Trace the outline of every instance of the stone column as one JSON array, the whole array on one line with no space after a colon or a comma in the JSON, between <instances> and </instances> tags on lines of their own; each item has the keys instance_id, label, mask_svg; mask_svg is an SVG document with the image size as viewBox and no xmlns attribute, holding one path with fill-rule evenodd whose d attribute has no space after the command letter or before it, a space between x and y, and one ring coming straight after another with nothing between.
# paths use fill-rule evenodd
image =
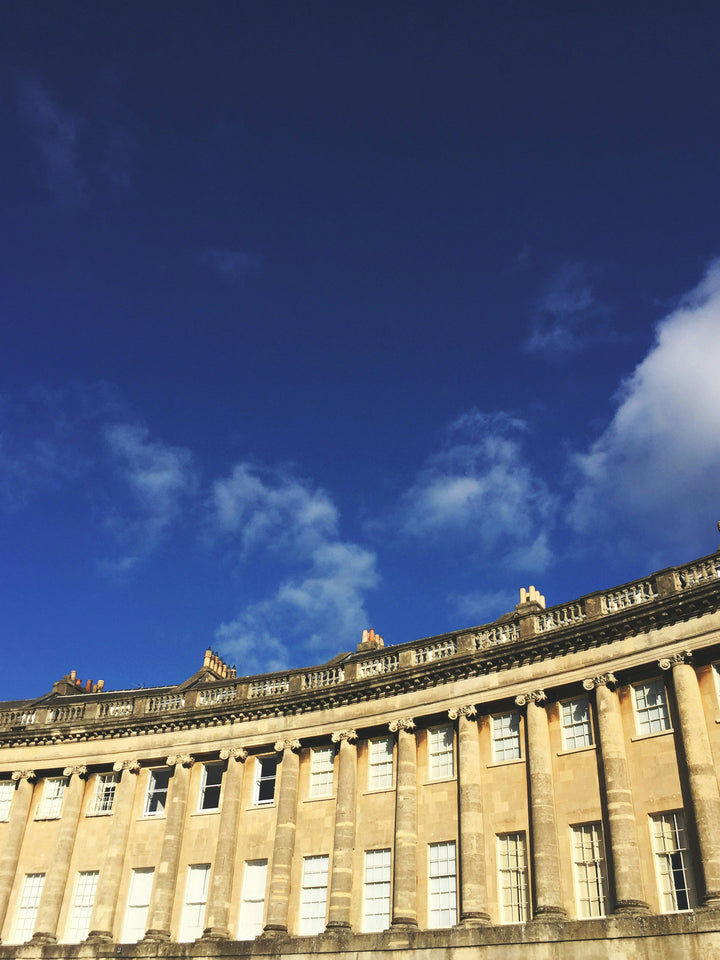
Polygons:
<instances>
[{"instance_id":1,"label":"stone column","mask_svg":"<svg viewBox=\"0 0 720 960\"><path fill-rule=\"evenodd\" d=\"M155 872L154 881L148 913L148 928L143 939L147 941L169 941L171 936L172 909L177 880L180 852L186 812L191 768L195 762L192 756L186 754L169 756L166 761L168 766L174 767L174 773L169 786L165 828L158 867Z\"/></svg>"},{"instance_id":2,"label":"stone column","mask_svg":"<svg viewBox=\"0 0 720 960\"><path fill-rule=\"evenodd\" d=\"M207 924L201 939L226 940L230 938L229 921L229 913L234 875L235 857L244 769L244 763L248 755L246 750L240 747L233 747L220 750L220 758L228 762L222 798L218 836L210 882L207 912Z\"/></svg>"},{"instance_id":3,"label":"stone column","mask_svg":"<svg viewBox=\"0 0 720 960\"><path fill-rule=\"evenodd\" d=\"M357 751L354 742L358 738L355 730L349 729L332 733L332 741L339 744L339 767L329 905L328 929L349 929L352 888L352 872L355 831L356 785Z\"/></svg>"},{"instance_id":4,"label":"stone column","mask_svg":"<svg viewBox=\"0 0 720 960\"><path fill-rule=\"evenodd\" d=\"M280 783L271 871L267 920L264 930L266 934L287 933L288 911L291 872L296 829L299 768L299 757L300 741L285 739L275 743L275 750L283 753L280 765Z\"/></svg>"},{"instance_id":5,"label":"stone column","mask_svg":"<svg viewBox=\"0 0 720 960\"><path fill-rule=\"evenodd\" d=\"M11 806L9 820L5 835L5 842L0 853L0 934L6 918L7 907L14 881L33 794L33 785L31 781L37 776L33 770L17 770L10 775L17 785Z\"/></svg>"},{"instance_id":6,"label":"stone column","mask_svg":"<svg viewBox=\"0 0 720 960\"><path fill-rule=\"evenodd\" d=\"M469 927L490 923L490 918L487 909L486 874L483 817L479 762L477 729L473 719L476 715L475 705L455 707L448 711L449 719L458 721L458 768L460 899L460 923Z\"/></svg>"},{"instance_id":7,"label":"stone column","mask_svg":"<svg viewBox=\"0 0 720 960\"><path fill-rule=\"evenodd\" d=\"M39 905L34 934L31 940L35 943L55 943L57 939L57 929L63 900L66 890L71 858L77 831L77 827L82 805L87 767L83 766L72 766L64 769L63 774L69 781L64 793L60 820L51 864L47 871Z\"/></svg>"},{"instance_id":8,"label":"stone column","mask_svg":"<svg viewBox=\"0 0 720 960\"><path fill-rule=\"evenodd\" d=\"M566 912L561 903L561 879L552 770L552 761L547 714L542 704L546 701L545 691L537 690L516 697L516 705L526 707L526 727L530 796L530 814L532 829L532 854L535 904L534 920L566 920Z\"/></svg>"},{"instance_id":9,"label":"stone column","mask_svg":"<svg viewBox=\"0 0 720 960\"><path fill-rule=\"evenodd\" d=\"M636 824L619 702L617 695L610 687L616 683L615 677L610 673L583 680L583 687L589 691L595 689L595 697L602 762L604 773L600 786L604 794L607 812L615 892L615 913L643 914L650 912L647 903L642 899L643 887Z\"/></svg>"},{"instance_id":10,"label":"stone column","mask_svg":"<svg viewBox=\"0 0 720 960\"><path fill-rule=\"evenodd\" d=\"M704 907L720 908L720 794L705 719L700 691L695 671L688 661L691 655L688 651L658 661L662 670L672 669L673 683L692 804L699 845Z\"/></svg>"},{"instance_id":11,"label":"stone column","mask_svg":"<svg viewBox=\"0 0 720 960\"><path fill-rule=\"evenodd\" d=\"M90 931L87 939L91 941L103 941L112 940L115 914L118 898L127 843L132 818L134 797L140 765L137 760L116 761L112 770L121 775L116 788L111 819L109 825L105 855L99 876L96 895L91 918Z\"/></svg>"},{"instance_id":12,"label":"stone column","mask_svg":"<svg viewBox=\"0 0 720 960\"><path fill-rule=\"evenodd\" d=\"M417 805L416 742L414 732L414 719L399 719L389 723L389 730L398 735L398 764L396 802L393 901L392 910L392 927L417 927L416 891L417 887L416 865L417 831Z\"/></svg>"}]
</instances>

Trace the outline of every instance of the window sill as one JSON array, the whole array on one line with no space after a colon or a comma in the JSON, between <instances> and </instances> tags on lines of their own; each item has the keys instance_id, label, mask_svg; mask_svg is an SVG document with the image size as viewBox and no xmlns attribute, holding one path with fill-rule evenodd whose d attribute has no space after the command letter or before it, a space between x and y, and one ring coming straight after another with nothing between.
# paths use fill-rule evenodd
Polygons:
<instances>
[{"instance_id":1,"label":"window sill","mask_svg":"<svg viewBox=\"0 0 720 960\"><path fill-rule=\"evenodd\" d=\"M303 802L307 803L312 802L321 802L331 800L335 800L336 798L334 794L320 797L306 797Z\"/></svg>"},{"instance_id":2,"label":"window sill","mask_svg":"<svg viewBox=\"0 0 720 960\"><path fill-rule=\"evenodd\" d=\"M160 814L144 814L137 818L140 821L165 820L165 814L164 812Z\"/></svg>"},{"instance_id":3,"label":"window sill","mask_svg":"<svg viewBox=\"0 0 720 960\"><path fill-rule=\"evenodd\" d=\"M86 813L86 817L92 818L112 816L114 811L110 810L111 811L89 811Z\"/></svg>"},{"instance_id":4,"label":"window sill","mask_svg":"<svg viewBox=\"0 0 720 960\"><path fill-rule=\"evenodd\" d=\"M204 810L198 810L192 813L191 816L206 816L220 813L220 807Z\"/></svg>"},{"instance_id":5,"label":"window sill","mask_svg":"<svg viewBox=\"0 0 720 960\"><path fill-rule=\"evenodd\" d=\"M60 814L46 815L37 814L34 819L37 821L50 821L62 819Z\"/></svg>"},{"instance_id":6,"label":"window sill","mask_svg":"<svg viewBox=\"0 0 720 960\"><path fill-rule=\"evenodd\" d=\"M436 784L440 784L453 782L457 782L457 778L454 774L453 776L439 778L429 779L422 782L424 786Z\"/></svg>"},{"instance_id":7,"label":"window sill","mask_svg":"<svg viewBox=\"0 0 720 960\"><path fill-rule=\"evenodd\" d=\"M485 765L488 768L490 768L515 764L525 764L525 757L521 757L517 758L505 760L494 761Z\"/></svg>"},{"instance_id":8,"label":"window sill","mask_svg":"<svg viewBox=\"0 0 720 960\"><path fill-rule=\"evenodd\" d=\"M557 752L557 756L566 756L568 755L595 751L596 748L594 744L587 746L567 749Z\"/></svg>"},{"instance_id":9,"label":"window sill","mask_svg":"<svg viewBox=\"0 0 720 960\"><path fill-rule=\"evenodd\" d=\"M387 793L391 793L395 792L395 785L389 787L383 787L365 790L362 794L363 796L376 795Z\"/></svg>"},{"instance_id":10,"label":"window sill","mask_svg":"<svg viewBox=\"0 0 720 960\"><path fill-rule=\"evenodd\" d=\"M650 733L640 734L631 738L631 742L633 742L655 738L674 734L674 728L667 728L667 729Z\"/></svg>"},{"instance_id":11,"label":"window sill","mask_svg":"<svg viewBox=\"0 0 720 960\"><path fill-rule=\"evenodd\" d=\"M272 802L262 803L255 803L246 808L248 810L255 810L272 809L275 807L275 803L273 800Z\"/></svg>"}]
</instances>

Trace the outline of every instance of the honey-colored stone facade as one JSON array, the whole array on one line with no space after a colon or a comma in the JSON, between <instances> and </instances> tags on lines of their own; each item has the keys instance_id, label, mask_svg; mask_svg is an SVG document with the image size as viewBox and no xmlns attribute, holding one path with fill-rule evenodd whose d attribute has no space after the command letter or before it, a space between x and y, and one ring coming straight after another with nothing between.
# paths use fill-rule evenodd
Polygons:
<instances>
[{"instance_id":1,"label":"honey-colored stone facade","mask_svg":"<svg viewBox=\"0 0 720 960\"><path fill-rule=\"evenodd\" d=\"M246 678L208 652L202 669L182 686L129 691L81 690L73 673L44 697L0 705L0 958L284 956L462 958L720 958L720 699L720 554L548 610L532 588L513 612L494 624L390 648L369 634L357 650L318 668Z\"/></svg>"}]
</instances>

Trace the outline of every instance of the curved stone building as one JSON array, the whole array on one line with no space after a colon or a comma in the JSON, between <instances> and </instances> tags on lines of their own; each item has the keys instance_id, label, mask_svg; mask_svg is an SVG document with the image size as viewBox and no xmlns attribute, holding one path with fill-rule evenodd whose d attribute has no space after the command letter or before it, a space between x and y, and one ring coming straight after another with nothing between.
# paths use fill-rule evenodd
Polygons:
<instances>
[{"instance_id":1,"label":"curved stone building","mask_svg":"<svg viewBox=\"0 0 720 960\"><path fill-rule=\"evenodd\" d=\"M485 626L388 648L370 630L356 650L320 667L242 678L208 650L199 672L178 687L111 691L68 675L40 698L0 704L0 958L322 956L339 960L400 957L505 960L720 957L720 701L720 558L718 554L547 610L536 589L522 590L516 610Z\"/></svg>"}]
</instances>

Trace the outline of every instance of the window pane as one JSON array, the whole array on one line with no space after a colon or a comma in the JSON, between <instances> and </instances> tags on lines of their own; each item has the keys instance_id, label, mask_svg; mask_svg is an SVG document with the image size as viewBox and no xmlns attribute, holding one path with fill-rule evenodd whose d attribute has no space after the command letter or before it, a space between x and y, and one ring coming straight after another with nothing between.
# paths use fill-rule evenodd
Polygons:
<instances>
[{"instance_id":1,"label":"window pane","mask_svg":"<svg viewBox=\"0 0 720 960\"><path fill-rule=\"evenodd\" d=\"M15 783L3 780L0 784L0 822L7 821L9 817L12 800L15 790Z\"/></svg>"},{"instance_id":2,"label":"window pane","mask_svg":"<svg viewBox=\"0 0 720 960\"><path fill-rule=\"evenodd\" d=\"M690 909L694 901L688 869L686 835L682 811L673 811L651 817L651 824L661 905L662 912L673 912Z\"/></svg>"},{"instance_id":3,"label":"window pane","mask_svg":"<svg viewBox=\"0 0 720 960\"><path fill-rule=\"evenodd\" d=\"M164 770L151 770L149 776L148 791L146 801L145 816L159 816L163 814L166 806L170 775L170 771L166 769Z\"/></svg>"},{"instance_id":4,"label":"window pane","mask_svg":"<svg viewBox=\"0 0 720 960\"><path fill-rule=\"evenodd\" d=\"M561 714L562 718L563 744L565 749L570 750L589 746L593 744L590 716L589 702L587 698L582 698L562 704Z\"/></svg>"},{"instance_id":5,"label":"window pane","mask_svg":"<svg viewBox=\"0 0 720 960\"><path fill-rule=\"evenodd\" d=\"M30 939L33 934L41 895L45 878L45 873L38 873L25 875L18 905L15 923L10 942L23 943Z\"/></svg>"},{"instance_id":6,"label":"window pane","mask_svg":"<svg viewBox=\"0 0 720 960\"><path fill-rule=\"evenodd\" d=\"M594 822L572 826L573 852L578 916L583 918L605 916L607 907L606 870L601 826L600 822Z\"/></svg>"},{"instance_id":7,"label":"window pane","mask_svg":"<svg viewBox=\"0 0 720 960\"><path fill-rule=\"evenodd\" d=\"M384 930L390 926L391 888L391 852L388 848L383 850L366 851L363 898L363 931L368 932Z\"/></svg>"},{"instance_id":8,"label":"window pane","mask_svg":"<svg viewBox=\"0 0 720 960\"><path fill-rule=\"evenodd\" d=\"M525 922L528 918L528 879L525 834L518 832L498 836L498 862L501 916L501 922L508 923Z\"/></svg>"},{"instance_id":9,"label":"window pane","mask_svg":"<svg viewBox=\"0 0 720 960\"><path fill-rule=\"evenodd\" d=\"M329 859L327 855L304 857L299 926L298 931L300 935L310 935L323 932L325 928L328 878L328 863Z\"/></svg>"},{"instance_id":10,"label":"window pane","mask_svg":"<svg viewBox=\"0 0 720 960\"><path fill-rule=\"evenodd\" d=\"M122 942L136 942L143 938L146 931L147 916L152 888L154 868L143 868L132 870L126 915L122 938Z\"/></svg>"},{"instance_id":11,"label":"window pane","mask_svg":"<svg viewBox=\"0 0 720 960\"><path fill-rule=\"evenodd\" d=\"M95 786L95 792L90 811L91 815L106 815L111 813L113 808L116 789L119 778L119 774L113 773L107 774L100 774L96 777Z\"/></svg>"},{"instance_id":12,"label":"window pane","mask_svg":"<svg viewBox=\"0 0 720 960\"><path fill-rule=\"evenodd\" d=\"M392 737L374 739L369 741L369 789L391 789L393 784L393 750L394 742Z\"/></svg>"},{"instance_id":13,"label":"window pane","mask_svg":"<svg viewBox=\"0 0 720 960\"><path fill-rule=\"evenodd\" d=\"M452 777L454 773L453 754L453 728L450 724L439 728L430 730L428 737L429 761L429 779L438 779Z\"/></svg>"},{"instance_id":14,"label":"window pane","mask_svg":"<svg viewBox=\"0 0 720 960\"><path fill-rule=\"evenodd\" d=\"M331 796L333 790L334 768L334 759L335 751L333 747L318 747L311 749L310 796L314 798Z\"/></svg>"},{"instance_id":15,"label":"window pane","mask_svg":"<svg viewBox=\"0 0 720 960\"><path fill-rule=\"evenodd\" d=\"M98 871L78 872L73 892L72 904L67 928L66 941L74 943L83 941L88 935L91 916L98 879Z\"/></svg>"},{"instance_id":16,"label":"window pane","mask_svg":"<svg viewBox=\"0 0 720 960\"><path fill-rule=\"evenodd\" d=\"M38 809L37 819L55 819L61 817L62 802L67 783L66 778L50 778L45 780L41 802Z\"/></svg>"},{"instance_id":17,"label":"window pane","mask_svg":"<svg viewBox=\"0 0 720 960\"><path fill-rule=\"evenodd\" d=\"M267 877L267 860L262 860L246 861L244 875L238 939L243 940L250 940L262 934L263 927L265 896Z\"/></svg>"},{"instance_id":18,"label":"window pane","mask_svg":"<svg viewBox=\"0 0 720 960\"><path fill-rule=\"evenodd\" d=\"M189 865L186 887L185 899L180 929L179 942L195 941L203 933L210 869L210 864Z\"/></svg>"},{"instance_id":19,"label":"window pane","mask_svg":"<svg viewBox=\"0 0 720 960\"><path fill-rule=\"evenodd\" d=\"M277 757L271 756L256 758L255 804L259 804L272 803L274 799L277 767L279 762Z\"/></svg>"},{"instance_id":20,"label":"window pane","mask_svg":"<svg viewBox=\"0 0 720 960\"><path fill-rule=\"evenodd\" d=\"M520 734L520 718L517 712L493 717L492 722L493 746L493 760L498 761L520 759L521 755Z\"/></svg>"},{"instance_id":21,"label":"window pane","mask_svg":"<svg viewBox=\"0 0 720 960\"><path fill-rule=\"evenodd\" d=\"M455 842L429 844L429 927L434 928L453 926L457 921L456 859Z\"/></svg>"},{"instance_id":22,"label":"window pane","mask_svg":"<svg viewBox=\"0 0 720 960\"><path fill-rule=\"evenodd\" d=\"M224 769L222 764L212 764L203 766L203 780L200 795L199 810L214 810L219 809L222 780Z\"/></svg>"},{"instance_id":23,"label":"window pane","mask_svg":"<svg viewBox=\"0 0 720 960\"><path fill-rule=\"evenodd\" d=\"M642 735L658 732L670 729L669 716L664 685L661 679L634 686L633 690L636 710L638 733Z\"/></svg>"}]
</instances>

